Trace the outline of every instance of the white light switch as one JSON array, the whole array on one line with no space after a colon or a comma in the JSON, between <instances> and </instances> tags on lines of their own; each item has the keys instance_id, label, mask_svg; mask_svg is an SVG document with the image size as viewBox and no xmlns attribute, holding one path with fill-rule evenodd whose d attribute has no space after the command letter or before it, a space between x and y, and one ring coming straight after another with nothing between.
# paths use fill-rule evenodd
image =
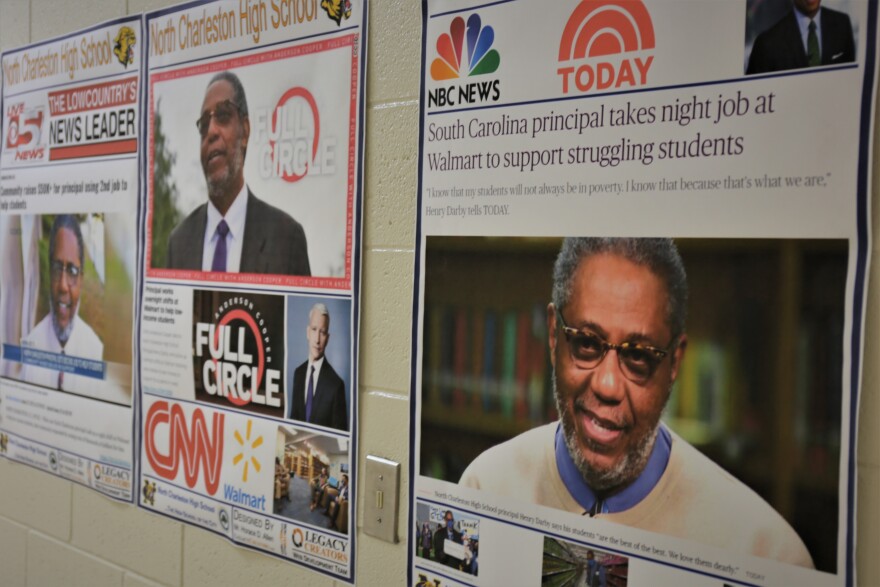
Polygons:
<instances>
[{"instance_id":1,"label":"white light switch","mask_svg":"<svg viewBox=\"0 0 880 587\"><path fill-rule=\"evenodd\" d=\"M400 485L399 480L400 464L383 458L367 454L366 465L365 496L362 503L365 503L364 520L364 533L395 544L398 540L397 533Z\"/></svg>"}]
</instances>

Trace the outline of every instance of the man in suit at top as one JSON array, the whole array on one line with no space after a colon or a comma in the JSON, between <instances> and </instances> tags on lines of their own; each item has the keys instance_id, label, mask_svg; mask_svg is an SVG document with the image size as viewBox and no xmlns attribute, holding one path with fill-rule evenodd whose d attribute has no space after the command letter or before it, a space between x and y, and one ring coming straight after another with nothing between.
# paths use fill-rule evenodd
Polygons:
<instances>
[{"instance_id":1,"label":"man in suit at top","mask_svg":"<svg viewBox=\"0 0 880 587\"><path fill-rule=\"evenodd\" d=\"M347 412L344 383L325 357L325 351L329 338L329 330L330 318L328 308L323 304L317 303L310 309L307 330L307 336L309 356L307 360L295 369L293 377L291 396L287 399L290 406L290 418L342 430L348 430Z\"/></svg>"},{"instance_id":2,"label":"man in suit at top","mask_svg":"<svg viewBox=\"0 0 880 587\"><path fill-rule=\"evenodd\" d=\"M855 47L852 27L848 15L828 8L821 8L821 0L794 0L794 6L785 16L770 28L758 35L752 48L746 73L752 74L855 62Z\"/></svg>"},{"instance_id":3,"label":"man in suit at top","mask_svg":"<svg viewBox=\"0 0 880 587\"><path fill-rule=\"evenodd\" d=\"M310 276L306 236L302 226L286 213L258 199L245 184L243 172L250 131L248 109L243 86L236 75L227 70L215 75L208 85L196 126L201 137L200 159L207 185L209 201L200 205L174 228L169 238L167 253L167 267L173 269Z\"/></svg>"}]
</instances>

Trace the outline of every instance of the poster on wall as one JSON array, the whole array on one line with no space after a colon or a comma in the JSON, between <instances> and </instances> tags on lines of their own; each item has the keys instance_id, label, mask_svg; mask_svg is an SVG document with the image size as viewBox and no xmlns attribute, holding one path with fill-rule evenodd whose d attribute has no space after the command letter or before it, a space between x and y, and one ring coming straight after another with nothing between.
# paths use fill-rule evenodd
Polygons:
<instances>
[{"instance_id":1,"label":"poster on wall","mask_svg":"<svg viewBox=\"0 0 880 587\"><path fill-rule=\"evenodd\" d=\"M343 581L354 582L354 537L357 437L357 358L365 53L367 3L236 1L191 3L146 14L147 78L145 85L145 255L140 377L142 385L140 507L214 532L239 545L289 560Z\"/></svg>"},{"instance_id":2,"label":"poster on wall","mask_svg":"<svg viewBox=\"0 0 880 587\"><path fill-rule=\"evenodd\" d=\"M876 62L877 3L858 0L743 0L736 2L589 0L563 3L426 0L423 4L421 138L414 304L409 577L417 585L543 584L548 585L855 585L855 445L870 234L869 191Z\"/></svg>"},{"instance_id":3,"label":"poster on wall","mask_svg":"<svg viewBox=\"0 0 880 587\"><path fill-rule=\"evenodd\" d=\"M141 19L136 17L110 21L57 38L5 52L2 57L2 131L0 149L0 365L0 456L55 474L122 501L133 502L133 416L135 293L138 288L138 158L142 52Z\"/></svg>"}]
</instances>

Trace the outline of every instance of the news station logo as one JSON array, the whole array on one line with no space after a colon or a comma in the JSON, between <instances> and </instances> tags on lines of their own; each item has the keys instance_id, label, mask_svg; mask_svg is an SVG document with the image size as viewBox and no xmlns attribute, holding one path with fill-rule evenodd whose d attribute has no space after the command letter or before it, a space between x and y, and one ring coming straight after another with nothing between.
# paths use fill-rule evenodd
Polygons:
<instances>
[{"instance_id":1,"label":"news station logo","mask_svg":"<svg viewBox=\"0 0 880 587\"><path fill-rule=\"evenodd\" d=\"M282 94L273 108L254 109L251 113L252 129L257 151L260 176L265 180L279 179L292 184L308 176L335 175L338 166L337 157L337 137L327 135L325 127L323 134L318 103L311 91L304 87L296 86L288 89Z\"/></svg>"},{"instance_id":2,"label":"news station logo","mask_svg":"<svg viewBox=\"0 0 880 587\"><path fill-rule=\"evenodd\" d=\"M7 131L4 143L5 149L14 151L14 161L41 160L45 158L46 148L43 139L43 125L46 118L44 108L40 106L26 109L26 104L22 102L8 106L6 110L6 123Z\"/></svg>"},{"instance_id":3,"label":"news station logo","mask_svg":"<svg viewBox=\"0 0 880 587\"><path fill-rule=\"evenodd\" d=\"M642 0L582 0L569 17L560 41L558 59L560 65L557 70L563 94L576 93L587 93L592 91L645 86L655 56L648 52L655 48L655 37L652 19Z\"/></svg>"},{"instance_id":4,"label":"news station logo","mask_svg":"<svg viewBox=\"0 0 880 587\"><path fill-rule=\"evenodd\" d=\"M196 399L200 401L281 418L285 416L283 407L284 387L284 296L196 290L193 297L193 359Z\"/></svg>"},{"instance_id":5,"label":"news station logo","mask_svg":"<svg viewBox=\"0 0 880 587\"><path fill-rule=\"evenodd\" d=\"M182 462L185 484L194 490L203 474L205 490L212 496L217 492L222 468L225 415L219 412L213 413L209 424L202 409L194 407L189 418L180 404L170 404L165 400L152 403L146 415L144 429L144 453L156 476L175 482Z\"/></svg>"},{"instance_id":6,"label":"news station logo","mask_svg":"<svg viewBox=\"0 0 880 587\"><path fill-rule=\"evenodd\" d=\"M119 30L114 40L114 45L113 52L117 59L125 68L134 63L134 46L136 43L136 35L133 29L127 26L123 26Z\"/></svg>"},{"instance_id":7,"label":"news station logo","mask_svg":"<svg viewBox=\"0 0 880 587\"><path fill-rule=\"evenodd\" d=\"M430 72L432 80L439 82L467 79L494 73L500 65L500 53L493 47L495 36L494 29L490 26L483 27L479 13L469 15L466 26L464 19L459 15L451 21L449 32L441 34L437 39L436 46L437 57L431 63ZM428 93L428 107L462 106L490 102L497 102L500 98L500 80L478 80L450 84L432 89Z\"/></svg>"}]
</instances>

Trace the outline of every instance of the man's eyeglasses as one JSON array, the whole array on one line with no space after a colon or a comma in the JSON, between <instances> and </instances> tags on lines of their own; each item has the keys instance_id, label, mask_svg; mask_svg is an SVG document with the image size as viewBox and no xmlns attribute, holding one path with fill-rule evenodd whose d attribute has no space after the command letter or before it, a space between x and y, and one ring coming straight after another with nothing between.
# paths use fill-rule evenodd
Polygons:
<instances>
[{"instance_id":1,"label":"man's eyeglasses","mask_svg":"<svg viewBox=\"0 0 880 587\"><path fill-rule=\"evenodd\" d=\"M57 260L51 261L50 268L51 276L53 280L60 280L63 274L67 275L69 281L76 282L79 278L81 274L81 268L71 263L67 263Z\"/></svg>"},{"instance_id":2,"label":"man's eyeglasses","mask_svg":"<svg viewBox=\"0 0 880 587\"><path fill-rule=\"evenodd\" d=\"M620 368L625 377L636 384L644 384L648 382L660 364L668 356L672 343L666 350L639 343L625 342L618 344L610 343L599 335L588 330L580 330L567 326L559 308L554 308L562 330L567 340L571 359L579 369L593 369L602 362L609 350L616 350Z\"/></svg>"},{"instance_id":3,"label":"man's eyeglasses","mask_svg":"<svg viewBox=\"0 0 880 587\"><path fill-rule=\"evenodd\" d=\"M201 137L204 138L207 134L212 117L220 126L225 126L229 124L236 113L240 113L240 107L230 100L226 100L219 103L213 111L205 111L195 123Z\"/></svg>"}]
</instances>

